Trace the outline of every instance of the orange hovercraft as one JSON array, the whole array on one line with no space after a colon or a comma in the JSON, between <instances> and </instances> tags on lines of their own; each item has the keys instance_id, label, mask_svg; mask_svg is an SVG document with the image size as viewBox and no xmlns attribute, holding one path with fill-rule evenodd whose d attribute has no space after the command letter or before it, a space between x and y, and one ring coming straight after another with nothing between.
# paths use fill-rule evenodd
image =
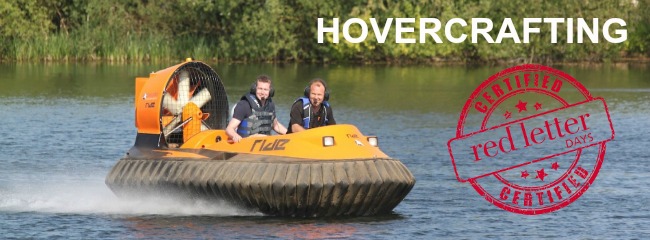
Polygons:
<instances>
[{"instance_id":1,"label":"orange hovercraft","mask_svg":"<svg viewBox=\"0 0 650 240\"><path fill-rule=\"evenodd\" d=\"M240 143L232 143L225 132L229 113L229 104L223 83L215 71L203 62L189 60L152 74L147 78L136 78L135 95L135 124L138 130L134 146L119 160L106 177L106 183L117 196L128 196L132 194L159 193L179 195L185 197L223 200L270 215L310 217L333 216L364 216L389 213L401 202L414 186L415 180L410 171L398 160L389 157L377 147L377 138L363 135L355 126L343 124L316 128L292 134L245 138Z\"/></svg>"}]
</instances>

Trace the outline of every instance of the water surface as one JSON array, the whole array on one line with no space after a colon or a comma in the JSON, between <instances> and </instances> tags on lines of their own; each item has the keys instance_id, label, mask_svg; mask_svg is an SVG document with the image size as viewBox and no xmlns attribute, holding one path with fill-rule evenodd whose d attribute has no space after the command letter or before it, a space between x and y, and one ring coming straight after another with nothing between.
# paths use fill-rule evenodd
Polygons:
<instances>
[{"instance_id":1,"label":"water surface","mask_svg":"<svg viewBox=\"0 0 650 240\"><path fill-rule=\"evenodd\" d=\"M225 83L231 104L247 91L255 76L264 73L273 77L280 122L287 124L290 104L299 96L310 78L321 77L328 81L337 122L355 124L364 134L379 136L382 150L391 156L402 160L415 176L418 183L392 214L384 216L328 219L302 219L271 217L233 207L223 203L193 202L171 199L143 199L132 201L119 199L104 185L104 176L133 143L135 136L133 100L134 79L172 64L107 65L103 64L6 64L0 66L0 230L0 236L7 238L126 238L169 239L192 238L352 238L361 239L502 238L645 238L650 231L649 184L650 130L650 67L641 65L584 67L557 67L575 77L595 95L606 98L616 132L616 139L608 144L607 154L599 176L587 192L574 203L556 212L538 216L522 216L499 209L483 199L471 187L456 180L446 147L447 141L454 136L460 110L470 94L484 79L502 69L498 67L364 66L274 65L213 65Z\"/></svg>"}]
</instances>

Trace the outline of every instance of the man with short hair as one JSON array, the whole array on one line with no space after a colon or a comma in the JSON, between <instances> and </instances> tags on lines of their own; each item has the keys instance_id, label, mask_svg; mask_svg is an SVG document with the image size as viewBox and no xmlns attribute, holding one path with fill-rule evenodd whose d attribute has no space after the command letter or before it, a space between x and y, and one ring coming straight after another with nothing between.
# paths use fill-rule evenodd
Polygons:
<instances>
[{"instance_id":1,"label":"man with short hair","mask_svg":"<svg viewBox=\"0 0 650 240\"><path fill-rule=\"evenodd\" d=\"M235 106L233 116L226 128L227 135L235 142L240 142L242 138L250 136L259 136L270 135L272 129L279 134L286 134L287 130L285 126L278 122L275 113L275 106L271 98L273 97L274 91L272 87L272 81L267 75L259 75L250 89L249 93L245 94Z\"/></svg>"},{"instance_id":2,"label":"man with short hair","mask_svg":"<svg viewBox=\"0 0 650 240\"><path fill-rule=\"evenodd\" d=\"M289 127L287 133L298 132L308 129L323 126L336 124L331 107L328 101L329 97L329 90L324 80L316 78L310 81L307 87L305 88L303 96L297 99L292 106L290 114L290 118Z\"/></svg>"}]
</instances>

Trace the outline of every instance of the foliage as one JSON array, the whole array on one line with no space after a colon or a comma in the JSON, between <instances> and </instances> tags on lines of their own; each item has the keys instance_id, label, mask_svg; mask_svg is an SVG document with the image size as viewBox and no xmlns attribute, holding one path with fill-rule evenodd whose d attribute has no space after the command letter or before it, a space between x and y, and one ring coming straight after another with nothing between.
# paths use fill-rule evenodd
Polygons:
<instances>
[{"instance_id":1,"label":"foliage","mask_svg":"<svg viewBox=\"0 0 650 240\"><path fill-rule=\"evenodd\" d=\"M180 59L190 56L201 60L230 61L383 62L457 61L469 63L507 61L530 62L593 61L611 61L630 56L648 56L650 52L650 0L609 0L597 1L575 0L526 1L492 0L360 0L338 1L286 0L176 0L171 1L149 0L0 0L0 59L9 61L60 60L144 61ZM502 44L493 44L482 41L473 44L468 40L459 44L447 42L435 43L428 37L427 43L405 44L395 43L395 18L438 18L443 24L451 18L463 18L471 25L470 18L490 18L494 24L493 39L505 18L511 18L520 36L524 17L599 18L602 23L605 19L617 17L627 21L628 41L618 44L608 43L601 37L599 43L567 44L566 34L559 35L557 44L550 42L549 24L540 24L541 33L532 35L529 44L512 44L512 39L505 39ZM332 34L325 34L329 42L318 44L317 39L317 18L325 18L325 26L332 26L332 18L339 18L341 27L346 19L361 18L370 26L370 18L376 19L381 27L392 17L392 27L384 43L379 43L372 28L368 28L368 36L364 42L352 43L342 40L338 45L331 42ZM419 41L418 30L421 25L419 21L410 25L416 32L402 35ZM350 28L351 36L359 36L361 30L357 25ZM454 34L470 33L468 27L454 29Z\"/></svg>"}]
</instances>

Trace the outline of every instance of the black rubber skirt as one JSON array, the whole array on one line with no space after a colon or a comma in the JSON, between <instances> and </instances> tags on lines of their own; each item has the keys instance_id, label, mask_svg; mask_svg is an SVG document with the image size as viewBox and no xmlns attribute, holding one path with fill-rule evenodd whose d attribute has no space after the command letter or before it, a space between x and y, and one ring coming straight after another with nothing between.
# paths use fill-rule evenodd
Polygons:
<instances>
[{"instance_id":1,"label":"black rubber skirt","mask_svg":"<svg viewBox=\"0 0 650 240\"><path fill-rule=\"evenodd\" d=\"M166 160L146 159L121 159L107 176L106 183L119 197L135 193L148 193L157 192L179 194L193 198L221 199L246 208L256 209L267 215L310 217L345 216L366 216L390 213L406 196L415 184L415 179L411 173L399 160L393 159L317 160L292 159L255 155L239 155L226 160L204 160L186 159Z\"/></svg>"}]
</instances>

